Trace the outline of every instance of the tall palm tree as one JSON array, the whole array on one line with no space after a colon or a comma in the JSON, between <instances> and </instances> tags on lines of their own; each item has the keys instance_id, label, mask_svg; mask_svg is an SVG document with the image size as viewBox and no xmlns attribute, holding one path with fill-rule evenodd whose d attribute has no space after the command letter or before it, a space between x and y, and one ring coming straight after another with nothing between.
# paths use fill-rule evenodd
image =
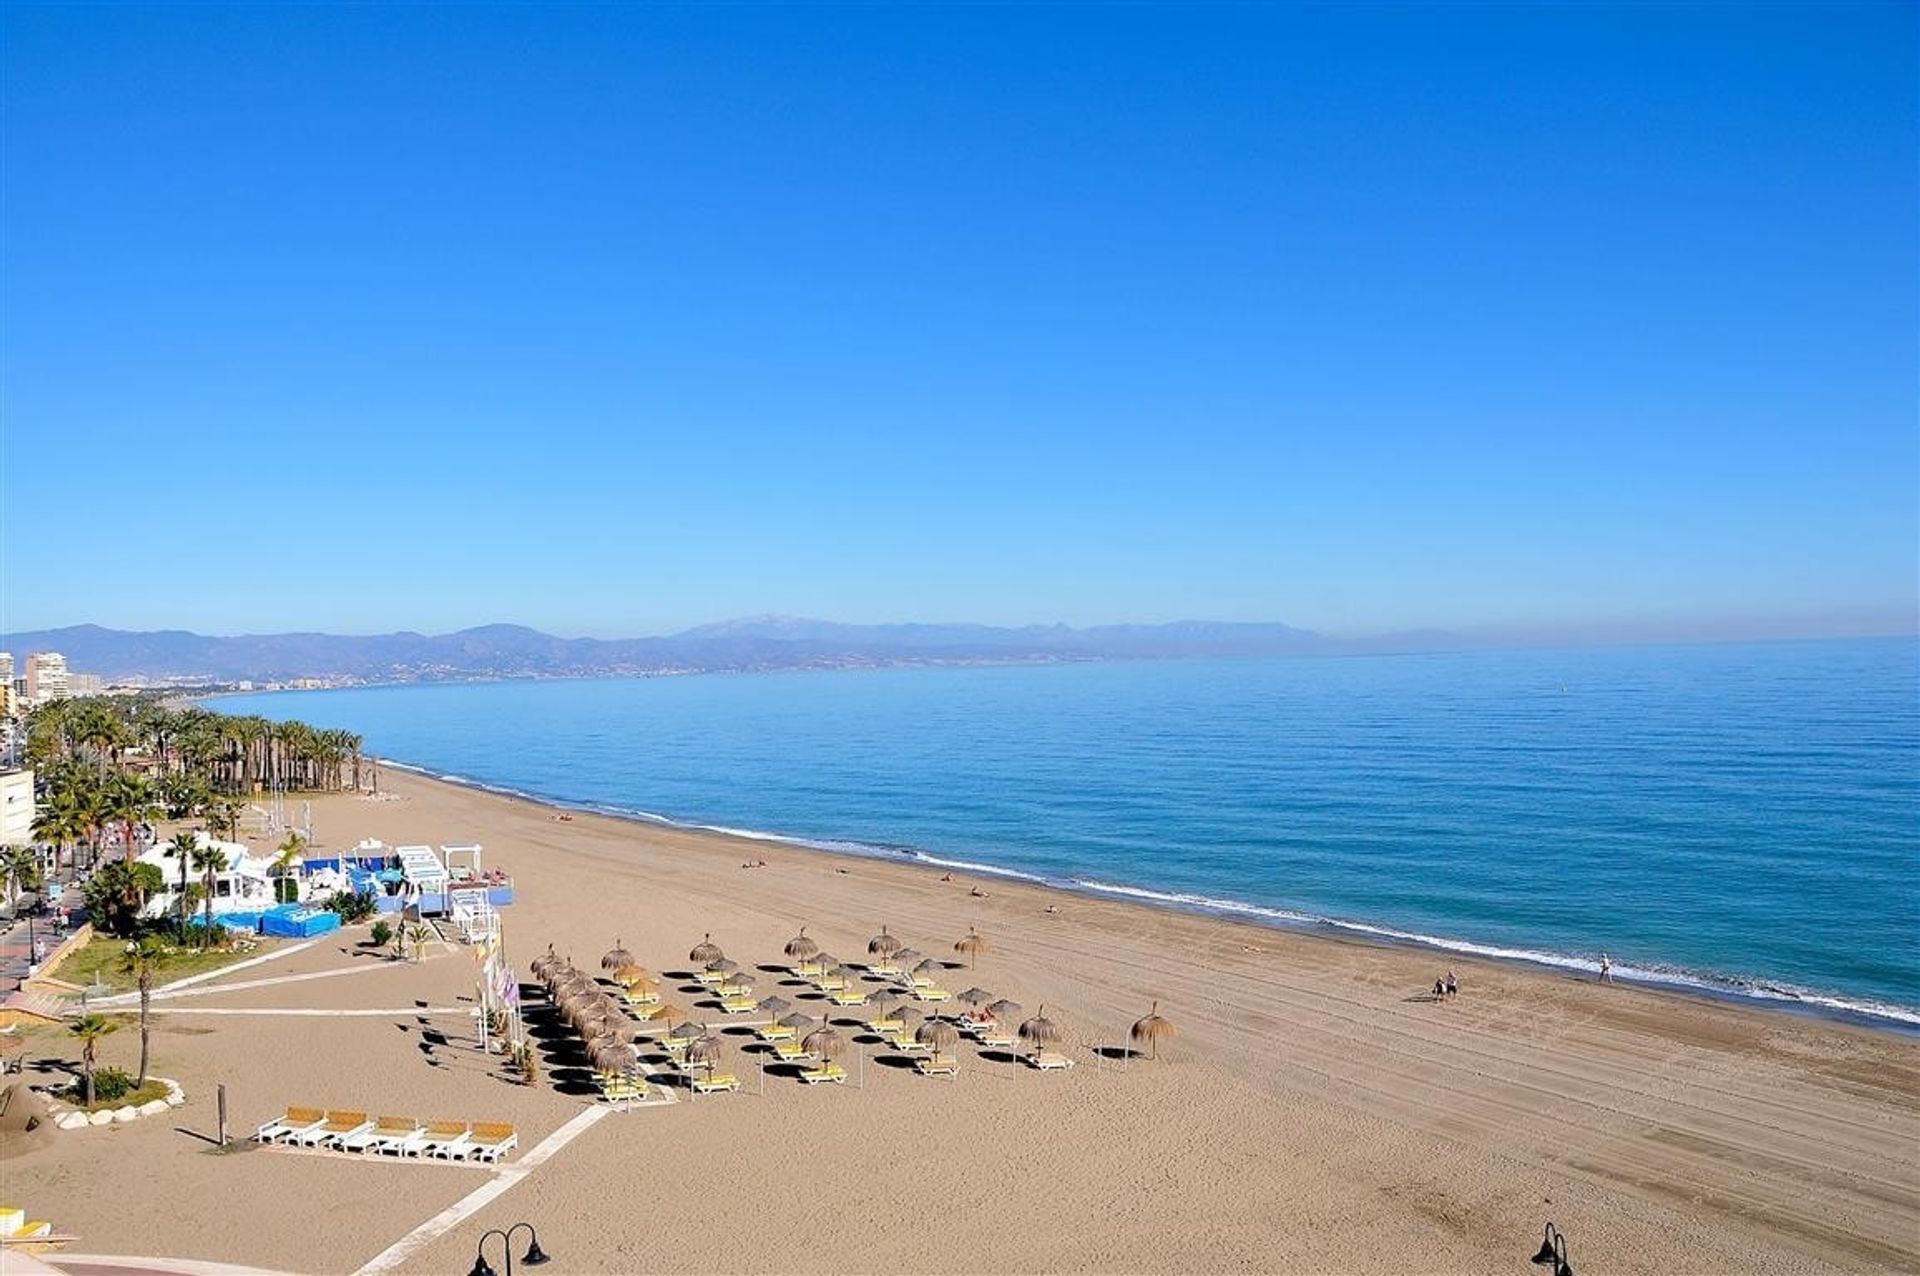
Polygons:
<instances>
[{"instance_id":1,"label":"tall palm tree","mask_svg":"<svg viewBox=\"0 0 1920 1276\"><path fill-rule=\"evenodd\" d=\"M119 1024L97 1013L89 1013L81 1016L68 1024L69 1034L81 1041L85 1104L90 1107L95 1102L94 1077L94 1067L96 1060L96 1049L99 1039L118 1030Z\"/></svg>"},{"instance_id":2,"label":"tall palm tree","mask_svg":"<svg viewBox=\"0 0 1920 1276\"><path fill-rule=\"evenodd\" d=\"M103 797L107 822L118 824L123 832L123 858L130 862L136 858L135 831L138 824L162 814L162 809L156 801L151 782L139 774L120 774L104 786Z\"/></svg>"},{"instance_id":3,"label":"tall palm tree","mask_svg":"<svg viewBox=\"0 0 1920 1276\"><path fill-rule=\"evenodd\" d=\"M216 846L197 846L193 853L193 867L203 874L205 933L205 940L210 944L213 934L213 904L217 873L227 866L225 851Z\"/></svg>"},{"instance_id":4,"label":"tall palm tree","mask_svg":"<svg viewBox=\"0 0 1920 1276\"><path fill-rule=\"evenodd\" d=\"M187 923L189 900L189 871L199 846L199 839L193 831L183 831L175 834L171 840L165 853L170 858L177 858L180 866L180 880L176 908L180 938L184 942L187 936Z\"/></svg>"},{"instance_id":5,"label":"tall palm tree","mask_svg":"<svg viewBox=\"0 0 1920 1276\"><path fill-rule=\"evenodd\" d=\"M0 847L0 880L4 882L9 909L16 907L21 893L40 886L40 866L39 857L29 849L22 847Z\"/></svg>"},{"instance_id":6,"label":"tall palm tree","mask_svg":"<svg viewBox=\"0 0 1920 1276\"><path fill-rule=\"evenodd\" d=\"M140 1050L136 1087L145 1086L149 1061L150 997L154 979L165 958L165 948L157 936L148 935L128 947L121 963L122 972L134 977L139 993L139 1016Z\"/></svg>"}]
</instances>

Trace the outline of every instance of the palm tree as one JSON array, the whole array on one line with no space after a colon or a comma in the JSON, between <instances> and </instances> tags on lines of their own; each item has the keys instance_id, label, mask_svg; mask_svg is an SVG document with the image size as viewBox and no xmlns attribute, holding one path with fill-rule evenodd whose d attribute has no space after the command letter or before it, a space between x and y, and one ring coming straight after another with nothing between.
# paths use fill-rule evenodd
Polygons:
<instances>
[{"instance_id":1,"label":"palm tree","mask_svg":"<svg viewBox=\"0 0 1920 1276\"><path fill-rule=\"evenodd\" d=\"M150 996L154 978L165 958L165 948L157 936L148 935L127 947L121 966L121 971L134 977L139 993L140 1054L136 1087L145 1086L149 1061Z\"/></svg>"},{"instance_id":2,"label":"palm tree","mask_svg":"<svg viewBox=\"0 0 1920 1276\"><path fill-rule=\"evenodd\" d=\"M406 928L406 938L413 955L414 962L418 963L423 960L426 946L433 937L433 931L423 923L413 923Z\"/></svg>"},{"instance_id":3,"label":"palm tree","mask_svg":"<svg viewBox=\"0 0 1920 1276\"><path fill-rule=\"evenodd\" d=\"M90 1107L95 1102L94 1079L94 1069L97 1043L100 1038L118 1030L118 1023L96 1013L88 1013L74 1020L68 1026L69 1033L82 1042L82 1058L85 1104Z\"/></svg>"},{"instance_id":4,"label":"palm tree","mask_svg":"<svg viewBox=\"0 0 1920 1276\"><path fill-rule=\"evenodd\" d=\"M197 846L193 852L192 867L203 874L205 920L204 939L210 944L213 934L213 904L217 873L227 866L226 852L217 846Z\"/></svg>"},{"instance_id":5,"label":"palm tree","mask_svg":"<svg viewBox=\"0 0 1920 1276\"><path fill-rule=\"evenodd\" d=\"M120 825L123 833L123 857L130 862L136 858L135 831L137 825L160 814L161 810L155 800L151 782L138 774L121 774L104 786L104 815L107 822Z\"/></svg>"},{"instance_id":6,"label":"palm tree","mask_svg":"<svg viewBox=\"0 0 1920 1276\"><path fill-rule=\"evenodd\" d=\"M21 893L26 890L37 888L40 883L40 868L39 857L29 849L22 847L0 847L0 880L4 880L9 909L16 907Z\"/></svg>"},{"instance_id":7,"label":"palm tree","mask_svg":"<svg viewBox=\"0 0 1920 1276\"><path fill-rule=\"evenodd\" d=\"M198 834L188 831L175 833L165 853L170 858L177 858L180 865L180 884L176 905L180 938L184 942L187 936L187 922L189 902L188 886L190 869L199 846Z\"/></svg>"}]
</instances>

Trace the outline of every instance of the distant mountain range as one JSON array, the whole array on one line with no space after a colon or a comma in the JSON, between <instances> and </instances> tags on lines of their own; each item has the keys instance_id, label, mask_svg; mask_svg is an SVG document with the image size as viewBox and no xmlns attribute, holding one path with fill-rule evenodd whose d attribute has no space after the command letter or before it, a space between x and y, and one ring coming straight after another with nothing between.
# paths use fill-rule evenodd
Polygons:
<instances>
[{"instance_id":1,"label":"distant mountain range","mask_svg":"<svg viewBox=\"0 0 1920 1276\"><path fill-rule=\"evenodd\" d=\"M0 635L0 647L16 655L45 649L63 652L71 669L117 679L283 682L298 679L375 682L610 676L754 670L1318 654L1390 650L1428 650L1461 645L1448 634L1408 635L1359 643L1339 641L1283 624L1188 621L1157 625L995 627L966 624L853 625L789 617L765 616L708 624L668 636L610 640L558 637L518 625L490 625L437 636L410 632L365 636L295 633L220 637L175 630L134 632L89 625Z\"/></svg>"}]
</instances>

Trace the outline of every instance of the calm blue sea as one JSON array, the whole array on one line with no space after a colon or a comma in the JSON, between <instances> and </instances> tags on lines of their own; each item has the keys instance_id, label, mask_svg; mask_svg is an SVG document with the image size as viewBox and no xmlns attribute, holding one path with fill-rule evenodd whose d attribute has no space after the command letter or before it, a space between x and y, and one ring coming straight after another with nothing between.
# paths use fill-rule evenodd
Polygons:
<instances>
[{"instance_id":1,"label":"calm blue sea","mask_svg":"<svg viewBox=\"0 0 1920 1276\"><path fill-rule=\"evenodd\" d=\"M1620 972L1920 1026L1920 648L1911 639L1357 658L912 669L398 687L231 697L214 707L354 729L375 752L456 779L599 810L793 839L860 854L903 855L1284 924L1334 925L1488 954L1583 968L1606 949Z\"/></svg>"}]
</instances>

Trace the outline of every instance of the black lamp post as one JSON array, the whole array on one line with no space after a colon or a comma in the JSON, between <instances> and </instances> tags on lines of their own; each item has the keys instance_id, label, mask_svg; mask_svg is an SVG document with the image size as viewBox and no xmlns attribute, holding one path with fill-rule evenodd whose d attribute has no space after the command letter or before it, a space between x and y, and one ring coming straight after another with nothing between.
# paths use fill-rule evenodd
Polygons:
<instances>
[{"instance_id":1,"label":"black lamp post","mask_svg":"<svg viewBox=\"0 0 1920 1276\"><path fill-rule=\"evenodd\" d=\"M468 1276L498 1276L484 1256L484 1247L487 1239L498 1235L502 1240L505 1259L506 1276L512 1276L514 1263L511 1252L512 1235L523 1227L529 1232L530 1242L528 1248L521 1261L528 1266L536 1266L548 1263L550 1256L540 1248L535 1230L530 1223L521 1222L503 1231L499 1229L490 1230L481 1237L476 1252L476 1260Z\"/></svg>"},{"instance_id":2,"label":"black lamp post","mask_svg":"<svg viewBox=\"0 0 1920 1276\"><path fill-rule=\"evenodd\" d=\"M1545 1226L1541 1248L1531 1258L1532 1263L1548 1267L1552 1276L1574 1276L1574 1271L1568 1260L1568 1249L1564 1236L1550 1220Z\"/></svg>"}]
</instances>

